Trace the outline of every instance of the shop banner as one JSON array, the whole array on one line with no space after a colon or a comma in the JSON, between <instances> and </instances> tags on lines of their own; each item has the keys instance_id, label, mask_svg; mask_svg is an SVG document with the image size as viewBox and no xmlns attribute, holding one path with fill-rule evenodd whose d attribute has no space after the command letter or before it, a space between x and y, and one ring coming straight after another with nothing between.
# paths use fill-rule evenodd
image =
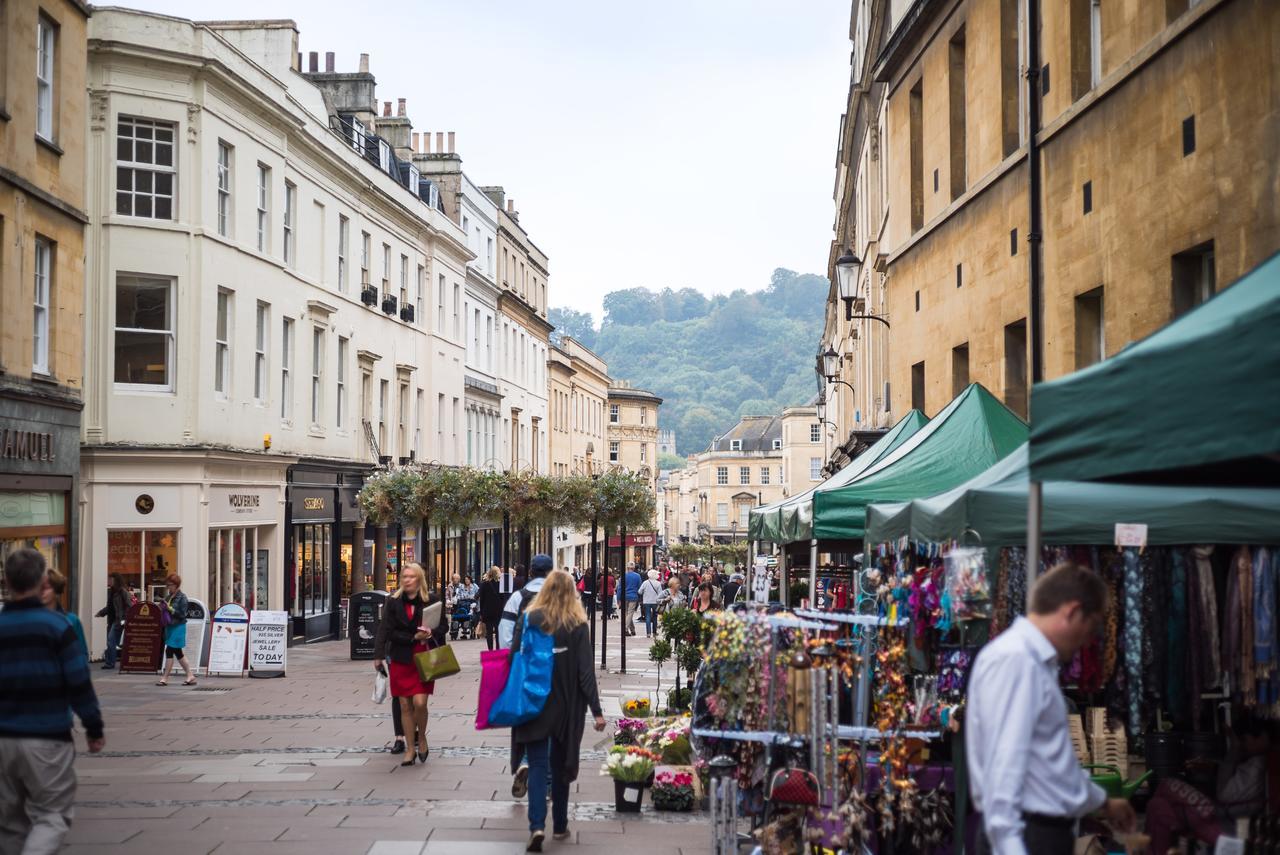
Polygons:
<instances>
[{"instance_id":1,"label":"shop banner","mask_svg":"<svg viewBox=\"0 0 1280 855\"><path fill-rule=\"evenodd\" d=\"M768 558L764 556L756 556L752 576L752 593L753 601L759 603L767 603L768 599L770 579Z\"/></svg>"},{"instance_id":2,"label":"shop banner","mask_svg":"<svg viewBox=\"0 0 1280 855\"><path fill-rule=\"evenodd\" d=\"M374 644L387 596L385 591L365 591L353 595L350 599L348 611L348 629L350 644L350 659L355 660L373 660L375 653Z\"/></svg>"},{"instance_id":3,"label":"shop banner","mask_svg":"<svg viewBox=\"0 0 1280 855\"><path fill-rule=\"evenodd\" d=\"M189 597L187 615L187 632L185 653L188 660L194 667L199 668L205 653L205 638L208 621L208 614L206 606L203 601Z\"/></svg>"},{"instance_id":4,"label":"shop banner","mask_svg":"<svg viewBox=\"0 0 1280 855\"><path fill-rule=\"evenodd\" d=\"M288 613L284 611L255 610L250 613L249 626L249 677L266 677L285 676L289 619Z\"/></svg>"},{"instance_id":5,"label":"shop banner","mask_svg":"<svg viewBox=\"0 0 1280 855\"><path fill-rule=\"evenodd\" d=\"M161 609L154 603L140 602L129 608L126 617L120 664L120 673L153 673L159 670L163 645L163 627L161 623Z\"/></svg>"},{"instance_id":6,"label":"shop banner","mask_svg":"<svg viewBox=\"0 0 1280 855\"><path fill-rule=\"evenodd\" d=\"M214 613L209 662L206 674L243 674L247 645L249 615L243 607L237 604L228 604L221 607Z\"/></svg>"}]
</instances>

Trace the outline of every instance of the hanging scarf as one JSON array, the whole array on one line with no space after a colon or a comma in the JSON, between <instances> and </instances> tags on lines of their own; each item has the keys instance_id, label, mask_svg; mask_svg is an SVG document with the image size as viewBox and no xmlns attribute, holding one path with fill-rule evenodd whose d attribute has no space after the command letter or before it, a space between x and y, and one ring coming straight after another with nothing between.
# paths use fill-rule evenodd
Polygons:
<instances>
[{"instance_id":1,"label":"hanging scarf","mask_svg":"<svg viewBox=\"0 0 1280 855\"><path fill-rule=\"evenodd\" d=\"M1142 698L1143 654L1142 608L1143 578L1139 554L1137 548L1129 548L1124 551L1124 593L1125 615L1124 627L1125 649L1125 666L1128 728L1131 735L1136 736L1142 732Z\"/></svg>"},{"instance_id":2,"label":"hanging scarf","mask_svg":"<svg viewBox=\"0 0 1280 855\"><path fill-rule=\"evenodd\" d=\"M1203 689L1203 677L1207 655L1207 645L1201 642L1205 637L1205 619L1203 613L1203 601L1199 591L1199 584L1193 553L1189 550L1183 553L1186 569L1186 583L1188 610L1188 639L1195 639L1196 643L1187 644L1188 702L1192 729L1198 732L1202 705L1199 700Z\"/></svg>"},{"instance_id":3,"label":"hanging scarf","mask_svg":"<svg viewBox=\"0 0 1280 855\"><path fill-rule=\"evenodd\" d=\"M1215 688L1222 684L1222 665L1219 646L1221 637L1219 627L1216 590L1212 565L1210 560L1214 547L1210 545L1192 547L1195 572L1195 590L1199 600L1201 618L1204 633L1201 637L1205 640L1206 649L1201 674L1203 688Z\"/></svg>"},{"instance_id":4,"label":"hanging scarf","mask_svg":"<svg viewBox=\"0 0 1280 855\"><path fill-rule=\"evenodd\" d=\"M1255 551L1253 565L1253 617L1254 629L1253 650L1258 706L1268 707L1280 701L1280 677L1277 659L1280 654L1280 641L1275 613L1276 597L1276 567L1270 550L1263 546Z\"/></svg>"},{"instance_id":5,"label":"hanging scarf","mask_svg":"<svg viewBox=\"0 0 1280 855\"><path fill-rule=\"evenodd\" d=\"M996 583L996 589L989 637L994 638L1010 624L1008 599L1010 548L1000 549Z\"/></svg>"},{"instance_id":6,"label":"hanging scarf","mask_svg":"<svg viewBox=\"0 0 1280 855\"><path fill-rule=\"evenodd\" d=\"M1008 564L1008 594L1006 608L1006 627L1012 624L1015 618L1025 613L1027 588L1026 587L1026 564L1027 558L1025 548L1013 547L1008 550L1009 557Z\"/></svg>"},{"instance_id":7,"label":"hanging scarf","mask_svg":"<svg viewBox=\"0 0 1280 855\"><path fill-rule=\"evenodd\" d=\"M1146 646L1151 656L1144 658L1144 684L1148 710L1167 708L1167 695L1165 681L1167 665L1167 636L1163 628L1167 627L1169 618L1168 611L1170 601L1169 580L1170 581L1168 548L1149 548L1143 553L1144 589L1144 619Z\"/></svg>"},{"instance_id":8,"label":"hanging scarf","mask_svg":"<svg viewBox=\"0 0 1280 855\"><path fill-rule=\"evenodd\" d=\"M1241 546L1235 551L1228 574L1228 613L1227 625L1224 629L1223 655L1225 664L1231 669L1233 694L1241 697L1246 707L1252 707L1256 700L1256 674L1254 664L1253 597L1253 574L1251 558L1247 547Z\"/></svg>"},{"instance_id":9,"label":"hanging scarf","mask_svg":"<svg viewBox=\"0 0 1280 855\"><path fill-rule=\"evenodd\" d=\"M1165 682L1168 707L1171 718L1180 722L1184 720L1186 709L1186 655L1187 625L1188 617L1185 561L1183 551L1174 549L1170 556L1170 589L1168 619L1166 626L1166 636L1167 640Z\"/></svg>"}]
</instances>

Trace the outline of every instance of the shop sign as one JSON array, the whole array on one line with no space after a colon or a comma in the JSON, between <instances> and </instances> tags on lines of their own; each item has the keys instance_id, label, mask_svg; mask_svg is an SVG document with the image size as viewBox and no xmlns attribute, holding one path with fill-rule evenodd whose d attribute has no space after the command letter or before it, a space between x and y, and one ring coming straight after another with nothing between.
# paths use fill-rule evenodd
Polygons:
<instances>
[{"instance_id":1,"label":"shop sign","mask_svg":"<svg viewBox=\"0 0 1280 855\"><path fill-rule=\"evenodd\" d=\"M308 490L295 488L291 491L292 513L292 518L297 521L330 521L334 520L333 492L328 490Z\"/></svg>"},{"instance_id":2,"label":"shop sign","mask_svg":"<svg viewBox=\"0 0 1280 855\"><path fill-rule=\"evenodd\" d=\"M243 607L235 603L222 606L214 613L209 662L207 670L207 674L226 673L239 675L243 673L246 655L249 615Z\"/></svg>"},{"instance_id":3,"label":"shop sign","mask_svg":"<svg viewBox=\"0 0 1280 855\"><path fill-rule=\"evenodd\" d=\"M206 605L203 601L189 597L187 613L187 639L186 654L189 661L197 668L202 664L202 658L205 652L205 633L208 623L207 618L208 614Z\"/></svg>"},{"instance_id":4,"label":"shop sign","mask_svg":"<svg viewBox=\"0 0 1280 855\"><path fill-rule=\"evenodd\" d=\"M646 547L655 545L657 540L655 532L640 532L638 533L628 533L626 537L626 546ZM620 546L620 538L617 534L609 537L608 546L614 548Z\"/></svg>"},{"instance_id":5,"label":"shop sign","mask_svg":"<svg viewBox=\"0 0 1280 855\"><path fill-rule=\"evenodd\" d=\"M231 487L215 487L211 489L210 504L210 522L214 524L243 524L247 522L275 522L277 518L277 503L278 491L273 488Z\"/></svg>"},{"instance_id":6,"label":"shop sign","mask_svg":"<svg viewBox=\"0 0 1280 855\"><path fill-rule=\"evenodd\" d=\"M0 428L0 459L50 463L55 461L53 433L7 428Z\"/></svg>"},{"instance_id":7,"label":"shop sign","mask_svg":"<svg viewBox=\"0 0 1280 855\"><path fill-rule=\"evenodd\" d=\"M348 609L348 631L350 642L350 659L355 660L372 660L375 655L374 645L387 595L384 591L365 591L353 595L350 599Z\"/></svg>"},{"instance_id":8,"label":"shop sign","mask_svg":"<svg viewBox=\"0 0 1280 855\"><path fill-rule=\"evenodd\" d=\"M250 614L249 625L249 673L251 677L284 676L285 672L289 615L284 611L253 610Z\"/></svg>"},{"instance_id":9,"label":"shop sign","mask_svg":"<svg viewBox=\"0 0 1280 855\"><path fill-rule=\"evenodd\" d=\"M163 627L161 623L161 608L154 603L141 602L131 606L126 615L120 669L122 673L153 673L159 670L163 645Z\"/></svg>"}]
</instances>

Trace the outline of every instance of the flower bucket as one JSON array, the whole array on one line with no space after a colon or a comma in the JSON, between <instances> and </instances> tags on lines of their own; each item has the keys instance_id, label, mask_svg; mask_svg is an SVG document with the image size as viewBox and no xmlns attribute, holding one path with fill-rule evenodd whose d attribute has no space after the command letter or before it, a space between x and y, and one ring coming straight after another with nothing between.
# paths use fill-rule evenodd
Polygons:
<instances>
[{"instance_id":1,"label":"flower bucket","mask_svg":"<svg viewBox=\"0 0 1280 855\"><path fill-rule=\"evenodd\" d=\"M615 780L615 810L620 813L640 813L644 789L643 783L638 782L627 782Z\"/></svg>"}]
</instances>

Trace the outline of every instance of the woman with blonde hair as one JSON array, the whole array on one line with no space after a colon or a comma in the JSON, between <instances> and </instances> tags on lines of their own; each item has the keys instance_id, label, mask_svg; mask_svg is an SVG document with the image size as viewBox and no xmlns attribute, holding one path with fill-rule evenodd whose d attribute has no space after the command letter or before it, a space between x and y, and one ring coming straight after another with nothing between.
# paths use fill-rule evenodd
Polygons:
<instances>
[{"instance_id":1,"label":"woman with blonde hair","mask_svg":"<svg viewBox=\"0 0 1280 855\"><path fill-rule=\"evenodd\" d=\"M422 680L414 661L415 654L425 652L429 647L444 644L448 629L447 617L440 596L428 592L424 569L414 562L403 567L400 576L400 586L388 599L383 615L390 663L390 691L401 707L402 721L412 724L416 740L416 759L424 764L429 754L426 732L428 716L427 698L434 692L434 683ZM432 627L423 626L422 621L427 607L440 603L438 623ZM406 738L406 753L400 766L411 766L415 761L415 739Z\"/></svg>"},{"instance_id":2,"label":"woman with blonde hair","mask_svg":"<svg viewBox=\"0 0 1280 855\"><path fill-rule=\"evenodd\" d=\"M505 598L501 595L499 586L501 570L495 564L483 576L478 588L477 602L488 650L497 648L497 632L503 609Z\"/></svg>"},{"instance_id":3,"label":"woman with blonde hair","mask_svg":"<svg viewBox=\"0 0 1280 855\"><path fill-rule=\"evenodd\" d=\"M551 686L545 705L538 717L513 729L514 746L528 758L528 816L531 835L526 851L541 852L545 833L547 781L550 774L554 840L568 840L569 834L567 825L569 787L578 775L580 746L583 736L585 713L590 707L597 732L606 727L598 695L586 614L571 575L564 571L551 571L521 620L516 622L512 645L513 654L519 650L526 620L529 626L552 636L554 653Z\"/></svg>"}]
</instances>

